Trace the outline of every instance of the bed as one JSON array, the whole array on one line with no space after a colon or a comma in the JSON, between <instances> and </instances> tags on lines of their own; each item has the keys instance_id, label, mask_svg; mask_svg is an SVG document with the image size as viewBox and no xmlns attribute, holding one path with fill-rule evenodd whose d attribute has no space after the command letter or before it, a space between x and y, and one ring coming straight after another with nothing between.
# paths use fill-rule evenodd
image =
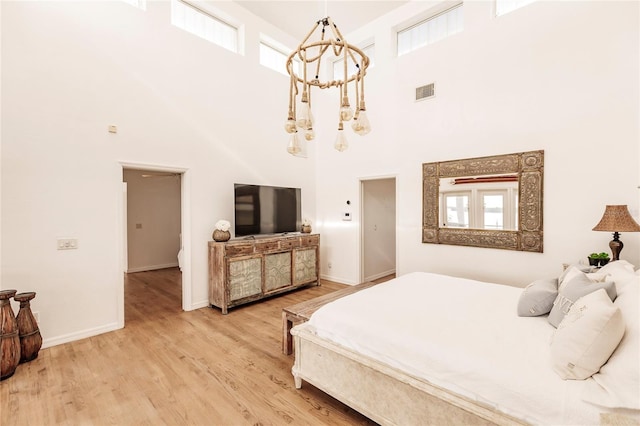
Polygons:
<instances>
[{"instance_id":1,"label":"bed","mask_svg":"<svg viewBox=\"0 0 640 426\"><path fill-rule=\"evenodd\" d=\"M550 324L551 313L532 312L527 316L518 316L524 299L534 294L538 299L525 301L537 308L543 298L538 291L447 276L420 272L410 273L327 304L314 313L308 322L293 328L295 359L292 371L297 389L304 380L381 424L415 425L438 424L550 424L555 425L640 424L639 338L638 293L640 276L629 263L619 261L595 275L571 267L559 279L546 280L546 284L555 283L556 294L552 297L550 309L566 309L565 318L555 327ZM613 301L603 288L575 299L571 307L563 306L570 284L585 279L615 286ZM596 372L580 379L570 376L582 374L582 362L566 362L567 353L584 344L588 348L580 355L587 365L600 356ZM605 310L608 319L601 330L587 321L595 311L602 315Z\"/></svg>"}]
</instances>

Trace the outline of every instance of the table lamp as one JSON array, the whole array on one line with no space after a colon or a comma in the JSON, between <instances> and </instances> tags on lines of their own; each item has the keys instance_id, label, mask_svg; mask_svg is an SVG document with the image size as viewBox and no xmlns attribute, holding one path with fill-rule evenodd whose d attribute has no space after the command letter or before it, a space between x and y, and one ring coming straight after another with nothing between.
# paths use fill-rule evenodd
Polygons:
<instances>
[{"instance_id":1,"label":"table lamp","mask_svg":"<svg viewBox=\"0 0 640 426\"><path fill-rule=\"evenodd\" d=\"M601 220L593 229L595 231L604 231L613 232L613 239L609 244L613 255L612 260L614 261L619 260L619 255L623 247L623 243L619 239L619 232L640 232L640 226L633 218L628 210L627 205L607 205Z\"/></svg>"}]
</instances>

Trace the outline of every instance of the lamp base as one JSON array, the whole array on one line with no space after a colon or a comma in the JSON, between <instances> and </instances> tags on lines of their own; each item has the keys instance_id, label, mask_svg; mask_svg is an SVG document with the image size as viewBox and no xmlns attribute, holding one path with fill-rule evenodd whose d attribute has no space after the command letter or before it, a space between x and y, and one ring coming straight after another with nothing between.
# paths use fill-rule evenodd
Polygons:
<instances>
[{"instance_id":1,"label":"lamp base","mask_svg":"<svg viewBox=\"0 0 640 426\"><path fill-rule=\"evenodd\" d=\"M624 246L622 242L622 241L619 240L619 233L614 231L613 235L613 239L614 240L610 241L609 246L612 252L612 261L616 261L619 260L619 255L622 250Z\"/></svg>"}]
</instances>

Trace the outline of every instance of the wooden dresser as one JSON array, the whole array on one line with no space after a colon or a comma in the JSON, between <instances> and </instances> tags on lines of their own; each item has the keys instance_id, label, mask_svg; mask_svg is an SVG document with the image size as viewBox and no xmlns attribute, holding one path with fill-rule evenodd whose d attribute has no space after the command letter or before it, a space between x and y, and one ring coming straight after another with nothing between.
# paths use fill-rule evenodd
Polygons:
<instances>
[{"instance_id":1,"label":"wooden dresser","mask_svg":"<svg viewBox=\"0 0 640 426\"><path fill-rule=\"evenodd\" d=\"M319 285L319 234L289 234L291 235L268 237L258 237L254 239L235 239L225 242L209 241L209 301L211 305L220 308L223 314L227 314L229 308L312 284Z\"/></svg>"}]
</instances>

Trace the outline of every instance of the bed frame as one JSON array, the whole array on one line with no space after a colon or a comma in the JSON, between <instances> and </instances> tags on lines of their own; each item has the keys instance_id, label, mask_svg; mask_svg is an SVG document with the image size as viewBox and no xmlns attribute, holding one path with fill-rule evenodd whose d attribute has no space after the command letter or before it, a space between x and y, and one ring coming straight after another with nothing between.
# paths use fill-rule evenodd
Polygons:
<instances>
[{"instance_id":1,"label":"bed frame","mask_svg":"<svg viewBox=\"0 0 640 426\"><path fill-rule=\"evenodd\" d=\"M378 423L384 425L524 425L530 424L501 412L488 405L475 401L412 376L373 359L316 336L309 325L305 323L290 329L294 339L295 361L292 371L296 388L301 389L303 380L316 387ZM600 416L600 426L640 426L638 420L619 413L602 412Z\"/></svg>"},{"instance_id":2,"label":"bed frame","mask_svg":"<svg viewBox=\"0 0 640 426\"><path fill-rule=\"evenodd\" d=\"M303 380L325 392L378 423L384 425L426 425L430 424L485 425L523 425L528 423L500 412L491 407L469 399L409 375L387 365L347 349L317 336L310 331L307 323L293 328L290 333L294 336L295 354L295 361L292 371L297 389L301 389Z\"/></svg>"}]
</instances>

